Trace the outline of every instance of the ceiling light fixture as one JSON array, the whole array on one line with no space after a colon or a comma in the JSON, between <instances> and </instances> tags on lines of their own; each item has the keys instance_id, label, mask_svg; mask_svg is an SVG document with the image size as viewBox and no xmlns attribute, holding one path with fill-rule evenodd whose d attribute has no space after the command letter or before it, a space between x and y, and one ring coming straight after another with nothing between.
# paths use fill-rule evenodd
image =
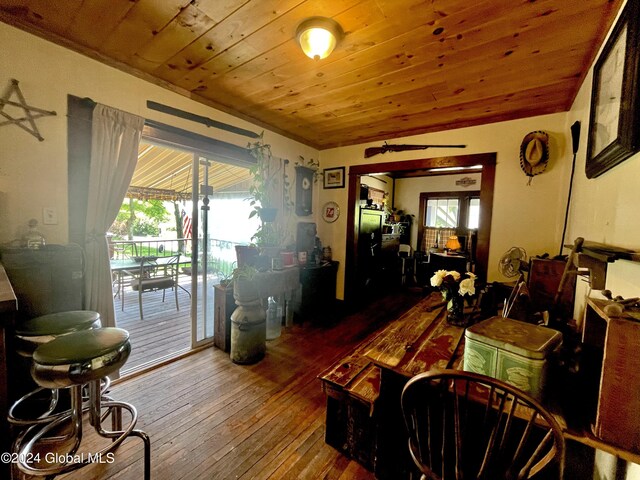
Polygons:
<instances>
[{"instance_id":1,"label":"ceiling light fixture","mask_svg":"<svg viewBox=\"0 0 640 480\"><path fill-rule=\"evenodd\" d=\"M339 24L330 18L322 17L313 17L303 21L299 26L296 33L296 38L304 53L310 58L317 60L324 59L332 52L342 36L342 30Z\"/></svg>"}]
</instances>

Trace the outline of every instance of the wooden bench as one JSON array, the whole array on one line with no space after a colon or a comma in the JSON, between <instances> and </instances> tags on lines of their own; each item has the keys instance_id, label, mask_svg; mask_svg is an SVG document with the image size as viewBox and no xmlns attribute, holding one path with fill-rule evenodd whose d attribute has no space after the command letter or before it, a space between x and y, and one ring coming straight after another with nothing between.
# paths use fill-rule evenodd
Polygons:
<instances>
[{"instance_id":1,"label":"wooden bench","mask_svg":"<svg viewBox=\"0 0 640 480\"><path fill-rule=\"evenodd\" d=\"M447 324L445 307L439 292L426 297L401 316L367 338L350 354L337 362L319 375L323 389L327 396L326 442L370 470L383 477L393 454L387 445L397 442L399 434L404 439L400 407L400 389L409 378L421 372L436 368L449 368L461 362L461 341L465 329ZM407 446L401 441L401 447Z\"/></svg>"}]
</instances>

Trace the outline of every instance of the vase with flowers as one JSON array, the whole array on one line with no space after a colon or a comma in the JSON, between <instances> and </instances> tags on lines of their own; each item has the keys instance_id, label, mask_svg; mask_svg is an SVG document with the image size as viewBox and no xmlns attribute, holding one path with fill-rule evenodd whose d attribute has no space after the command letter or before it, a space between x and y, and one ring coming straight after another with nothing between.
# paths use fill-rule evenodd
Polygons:
<instances>
[{"instance_id":1,"label":"vase with flowers","mask_svg":"<svg viewBox=\"0 0 640 480\"><path fill-rule=\"evenodd\" d=\"M458 271L437 270L430 281L431 285L439 289L443 297L447 302L447 319L448 323L459 326L466 326L466 320L464 314L464 295L471 296L475 294L475 283L476 275L470 272L461 275Z\"/></svg>"}]
</instances>

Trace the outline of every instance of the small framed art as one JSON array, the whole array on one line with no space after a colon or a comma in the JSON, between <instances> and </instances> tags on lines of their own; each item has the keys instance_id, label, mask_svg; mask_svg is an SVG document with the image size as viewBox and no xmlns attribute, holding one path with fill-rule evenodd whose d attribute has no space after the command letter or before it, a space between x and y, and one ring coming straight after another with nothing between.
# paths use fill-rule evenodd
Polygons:
<instances>
[{"instance_id":1,"label":"small framed art","mask_svg":"<svg viewBox=\"0 0 640 480\"><path fill-rule=\"evenodd\" d=\"M323 187L324 189L337 188L345 188L345 167L336 167L334 168L323 169L323 181L324 179Z\"/></svg>"}]
</instances>

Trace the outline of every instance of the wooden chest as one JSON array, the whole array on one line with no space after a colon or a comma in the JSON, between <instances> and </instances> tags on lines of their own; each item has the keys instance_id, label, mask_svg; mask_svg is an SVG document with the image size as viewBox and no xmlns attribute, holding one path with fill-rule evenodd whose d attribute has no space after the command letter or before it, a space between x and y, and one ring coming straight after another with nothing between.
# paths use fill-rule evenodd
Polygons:
<instances>
[{"instance_id":1,"label":"wooden chest","mask_svg":"<svg viewBox=\"0 0 640 480\"><path fill-rule=\"evenodd\" d=\"M375 473L377 478L405 478L397 475L407 464L406 434L400 408L400 394L403 386L412 376L432 368L449 368L460 360L459 348L463 334L462 328L447 324L444 306L441 295L437 293L426 297L400 317L366 339L351 353L322 373L319 377L327 397L326 442Z\"/></svg>"}]
</instances>

